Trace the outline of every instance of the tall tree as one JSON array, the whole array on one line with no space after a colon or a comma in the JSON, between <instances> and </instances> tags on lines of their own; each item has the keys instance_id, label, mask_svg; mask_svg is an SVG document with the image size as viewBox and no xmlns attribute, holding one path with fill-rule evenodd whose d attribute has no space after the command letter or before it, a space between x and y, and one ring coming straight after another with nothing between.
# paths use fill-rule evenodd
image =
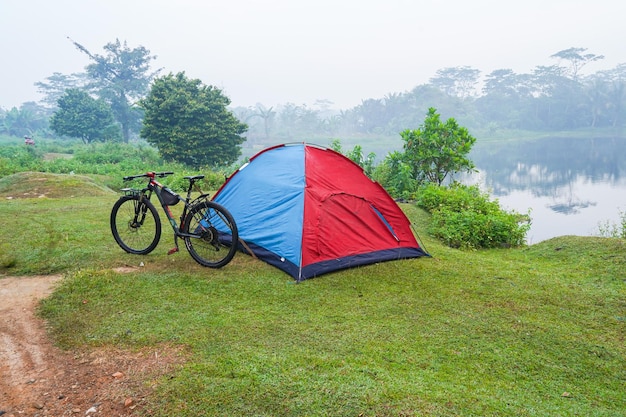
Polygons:
<instances>
[{"instance_id":1,"label":"tall tree","mask_svg":"<svg viewBox=\"0 0 626 417\"><path fill-rule=\"evenodd\" d=\"M610 121L609 122L612 127L622 126L623 121L626 117L626 64L620 64L610 70L601 72L597 75L610 84L607 94L606 111L608 113Z\"/></svg>"},{"instance_id":2,"label":"tall tree","mask_svg":"<svg viewBox=\"0 0 626 417\"><path fill-rule=\"evenodd\" d=\"M597 55L589 53L585 54L587 48L573 47L568 49L562 50L552 55L551 58L555 58L561 60L569 62L569 66L567 69L567 74L572 80L577 81L579 80L579 74L581 69L586 65L592 62L604 59L604 55Z\"/></svg>"},{"instance_id":3,"label":"tall tree","mask_svg":"<svg viewBox=\"0 0 626 417\"><path fill-rule=\"evenodd\" d=\"M581 83L569 77L567 69L556 65L550 66L538 66L533 71L532 83L535 100L537 117L542 123L544 128L559 130L566 129L572 129L587 125L588 111L577 104L586 101Z\"/></svg>"},{"instance_id":4,"label":"tall tree","mask_svg":"<svg viewBox=\"0 0 626 417\"><path fill-rule=\"evenodd\" d=\"M478 112L486 123L490 124L491 129L496 129L500 127L509 128L522 128L532 126L534 117L531 104L533 99L531 92L530 76L526 74L516 74L510 69L497 69L488 74L485 78L483 89L483 95L476 100L474 104Z\"/></svg>"},{"instance_id":5,"label":"tall tree","mask_svg":"<svg viewBox=\"0 0 626 417\"><path fill-rule=\"evenodd\" d=\"M461 67L450 67L438 70L435 76L430 79L430 83L445 92L446 94L464 99L473 96L475 92L475 88L478 82L480 75L480 71L467 66Z\"/></svg>"},{"instance_id":6,"label":"tall tree","mask_svg":"<svg viewBox=\"0 0 626 417\"><path fill-rule=\"evenodd\" d=\"M270 134L270 129L273 121L274 121L276 114L272 107L267 108L263 105L257 102L255 116L262 118L263 122L265 138L267 140L269 140Z\"/></svg>"},{"instance_id":7,"label":"tall tree","mask_svg":"<svg viewBox=\"0 0 626 417\"><path fill-rule=\"evenodd\" d=\"M358 112L360 128L364 133L373 133L376 131L380 131L388 122L385 112L385 103L383 99L371 99L362 100L361 104L356 107L356 111Z\"/></svg>"},{"instance_id":8,"label":"tall tree","mask_svg":"<svg viewBox=\"0 0 626 417\"><path fill-rule=\"evenodd\" d=\"M34 84L37 88L39 93L43 94L42 102L49 108L54 109L57 107L58 101L61 97L65 95L66 90L71 89L85 89L88 83L87 74L85 73L75 73L70 75L66 75L56 72L55 72L43 82L37 82Z\"/></svg>"},{"instance_id":9,"label":"tall tree","mask_svg":"<svg viewBox=\"0 0 626 417\"><path fill-rule=\"evenodd\" d=\"M422 184L428 182L441 185L447 177L459 172L474 170L474 164L466 157L477 139L470 135L467 129L459 125L453 117L442 122L435 108L430 107L422 126L415 130L405 130L400 134L404 142L404 152L403 161L412 167L412 177Z\"/></svg>"},{"instance_id":10,"label":"tall tree","mask_svg":"<svg viewBox=\"0 0 626 417\"><path fill-rule=\"evenodd\" d=\"M45 134L48 124L48 115L46 109L33 102L26 102L21 105L19 109L14 107L5 112L0 111L0 133L3 133L14 136L19 136L32 135L36 132Z\"/></svg>"},{"instance_id":11,"label":"tall tree","mask_svg":"<svg viewBox=\"0 0 626 417\"><path fill-rule=\"evenodd\" d=\"M120 135L119 129L115 123L112 111L107 103L100 99L95 99L90 96L84 91L76 89L68 89L65 94L58 102L58 109L53 115L50 120L50 127L56 134L79 138L85 143L119 139Z\"/></svg>"},{"instance_id":12,"label":"tall tree","mask_svg":"<svg viewBox=\"0 0 626 417\"><path fill-rule=\"evenodd\" d=\"M160 70L151 72L149 63L157 57L151 55L149 50L142 46L132 49L128 47L126 41L122 44L117 38L115 42L104 45L105 55L93 54L82 45L76 42L71 41L79 50L87 55L93 62L86 67L87 72L98 95L110 104L116 119L120 123L124 140L128 142L134 126L139 126L138 120L142 117L141 110L135 105L139 100L145 97L148 92L150 83L158 74Z\"/></svg>"},{"instance_id":13,"label":"tall tree","mask_svg":"<svg viewBox=\"0 0 626 417\"><path fill-rule=\"evenodd\" d=\"M241 136L247 129L247 125L239 121L227 108L231 100L215 87L203 85L199 79L188 79L183 71L175 75L171 74L155 79L148 96L139 102L146 113L140 135L150 143L158 147L160 153L165 159L177 161L196 168L203 166L223 166L233 164L241 154L240 146L246 139Z\"/></svg>"}]
</instances>

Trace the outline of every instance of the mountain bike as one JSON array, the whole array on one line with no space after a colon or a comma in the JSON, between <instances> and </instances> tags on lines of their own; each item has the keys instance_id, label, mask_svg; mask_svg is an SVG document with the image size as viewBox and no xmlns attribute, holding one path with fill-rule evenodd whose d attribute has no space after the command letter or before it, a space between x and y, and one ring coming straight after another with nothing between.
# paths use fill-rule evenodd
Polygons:
<instances>
[{"instance_id":1,"label":"mountain bike","mask_svg":"<svg viewBox=\"0 0 626 417\"><path fill-rule=\"evenodd\" d=\"M148 172L144 174L127 176L122 179L126 182L142 178L147 178L147 185L140 189L134 188L122 188L123 194L113 206L110 217L111 231L116 242L125 251L132 254L144 255L153 251L159 243L161 235L161 222L158 212L151 200L152 194L156 196L173 230L175 246L168 254L178 252L178 238L182 238L191 257L201 265L212 268L221 268L231 261L237 249L238 237L238 229L231 213L224 207L210 200L209 195L202 192L197 184L205 175L185 176L189 183L186 197L182 197L156 180L172 174L174 172ZM180 202L184 203L178 226L170 207ZM199 192L200 196L192 200L191 195L194 189Z\"/></svg>"}]
</instances>

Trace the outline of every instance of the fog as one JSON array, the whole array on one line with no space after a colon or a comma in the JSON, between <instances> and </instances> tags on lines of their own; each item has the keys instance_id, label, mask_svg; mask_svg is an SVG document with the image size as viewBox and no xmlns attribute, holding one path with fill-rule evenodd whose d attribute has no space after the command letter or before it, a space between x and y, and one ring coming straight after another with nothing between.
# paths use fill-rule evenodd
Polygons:
<instances>
[{"instance_id":1,"label":"fog","mask_svg":"<svg viewBox=\"0 0 626 417\"><path fill-rule=\"evenodd\" d=\"M429 80L439 68L469 65L485 74L497 69L507 68L517 72L528 72L536 66L556 64L550 55L571 47L582 47L605 58L584 68L591 72L626 62L626 51L623 47L626 29L622 21L626 11L626 3L613 0L578 1L566 0L529 0L525 2L438 0L323 0L211 1L118 0L96 1L62 0L0 0L0 35L2 50L0 69L0 107L7 109L40 98L34 84L57 72L69 74L83 71L90 59L76 49L68 37L99 54L104 45L117 39L127 42L129 47L145 46L156 57L153 68L163 68L163 73L185 71L187 75L223 89L234 106L252 106L259 102L269 106L283 103L314 104L316 100L330 100L335 108L351 108L367 98L382 97L389 93L407 91Z\"/></svg>"}]
</instances>

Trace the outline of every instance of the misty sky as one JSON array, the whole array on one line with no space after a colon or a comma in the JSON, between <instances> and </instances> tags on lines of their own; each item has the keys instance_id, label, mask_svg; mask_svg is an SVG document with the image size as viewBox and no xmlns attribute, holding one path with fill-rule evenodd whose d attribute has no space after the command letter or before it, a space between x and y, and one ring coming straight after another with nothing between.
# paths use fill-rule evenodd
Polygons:
<instances>
[{"instance_id":1,"label":"misty sky","mask_svg":"<svg viewBox=\"0 0 626 417\"><path fill-rule=\"evenodd\" d=\"M368 98L382 98L385 94L405 92L428 81L439 68L469 66L481 70L484 75L496 69L509 68L518 73L529 73L535 66L558 64L550 55L571 47L587 47L587 52L605 56L604 60L588 65L582 73L612 68L626 61L626 2L618 0L317 0L169 0L0 0L0 107L6 109L40 98L33 84L57 72L68 74L83 71L90 59L75 48L68 36L94 53L103 54L102 46L118 38L130 47L144 46L159 58L153 62L153 68L163 68L161 75L183 71L190 77L221 88L235 106L272 105L288 103L312 105L319 99L331 100L334 108L347 109Z\"/></svg>"}]
</instances>

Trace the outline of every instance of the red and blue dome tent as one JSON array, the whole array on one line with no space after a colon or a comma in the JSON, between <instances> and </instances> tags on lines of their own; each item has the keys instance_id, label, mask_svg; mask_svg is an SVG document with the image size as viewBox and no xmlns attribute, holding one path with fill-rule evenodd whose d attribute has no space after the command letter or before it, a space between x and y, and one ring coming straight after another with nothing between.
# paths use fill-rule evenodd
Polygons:
<instances>
[{"instance_id":1,"label":"red and blue dome tent","mask_svg":"<svg viewBox=\"0 0 626 417\"><path fill-rule=\"evenodd\" d=\"M238 227L242 250L284 271L299 281L342 269L385 261L429 256L417 243L406 215L384 189L365 175L362 168L341 154L330 149L303 143L273 146L260 152L227 179L212 199L227 208L233 216Z\"/></svg>"}]
</instances>

